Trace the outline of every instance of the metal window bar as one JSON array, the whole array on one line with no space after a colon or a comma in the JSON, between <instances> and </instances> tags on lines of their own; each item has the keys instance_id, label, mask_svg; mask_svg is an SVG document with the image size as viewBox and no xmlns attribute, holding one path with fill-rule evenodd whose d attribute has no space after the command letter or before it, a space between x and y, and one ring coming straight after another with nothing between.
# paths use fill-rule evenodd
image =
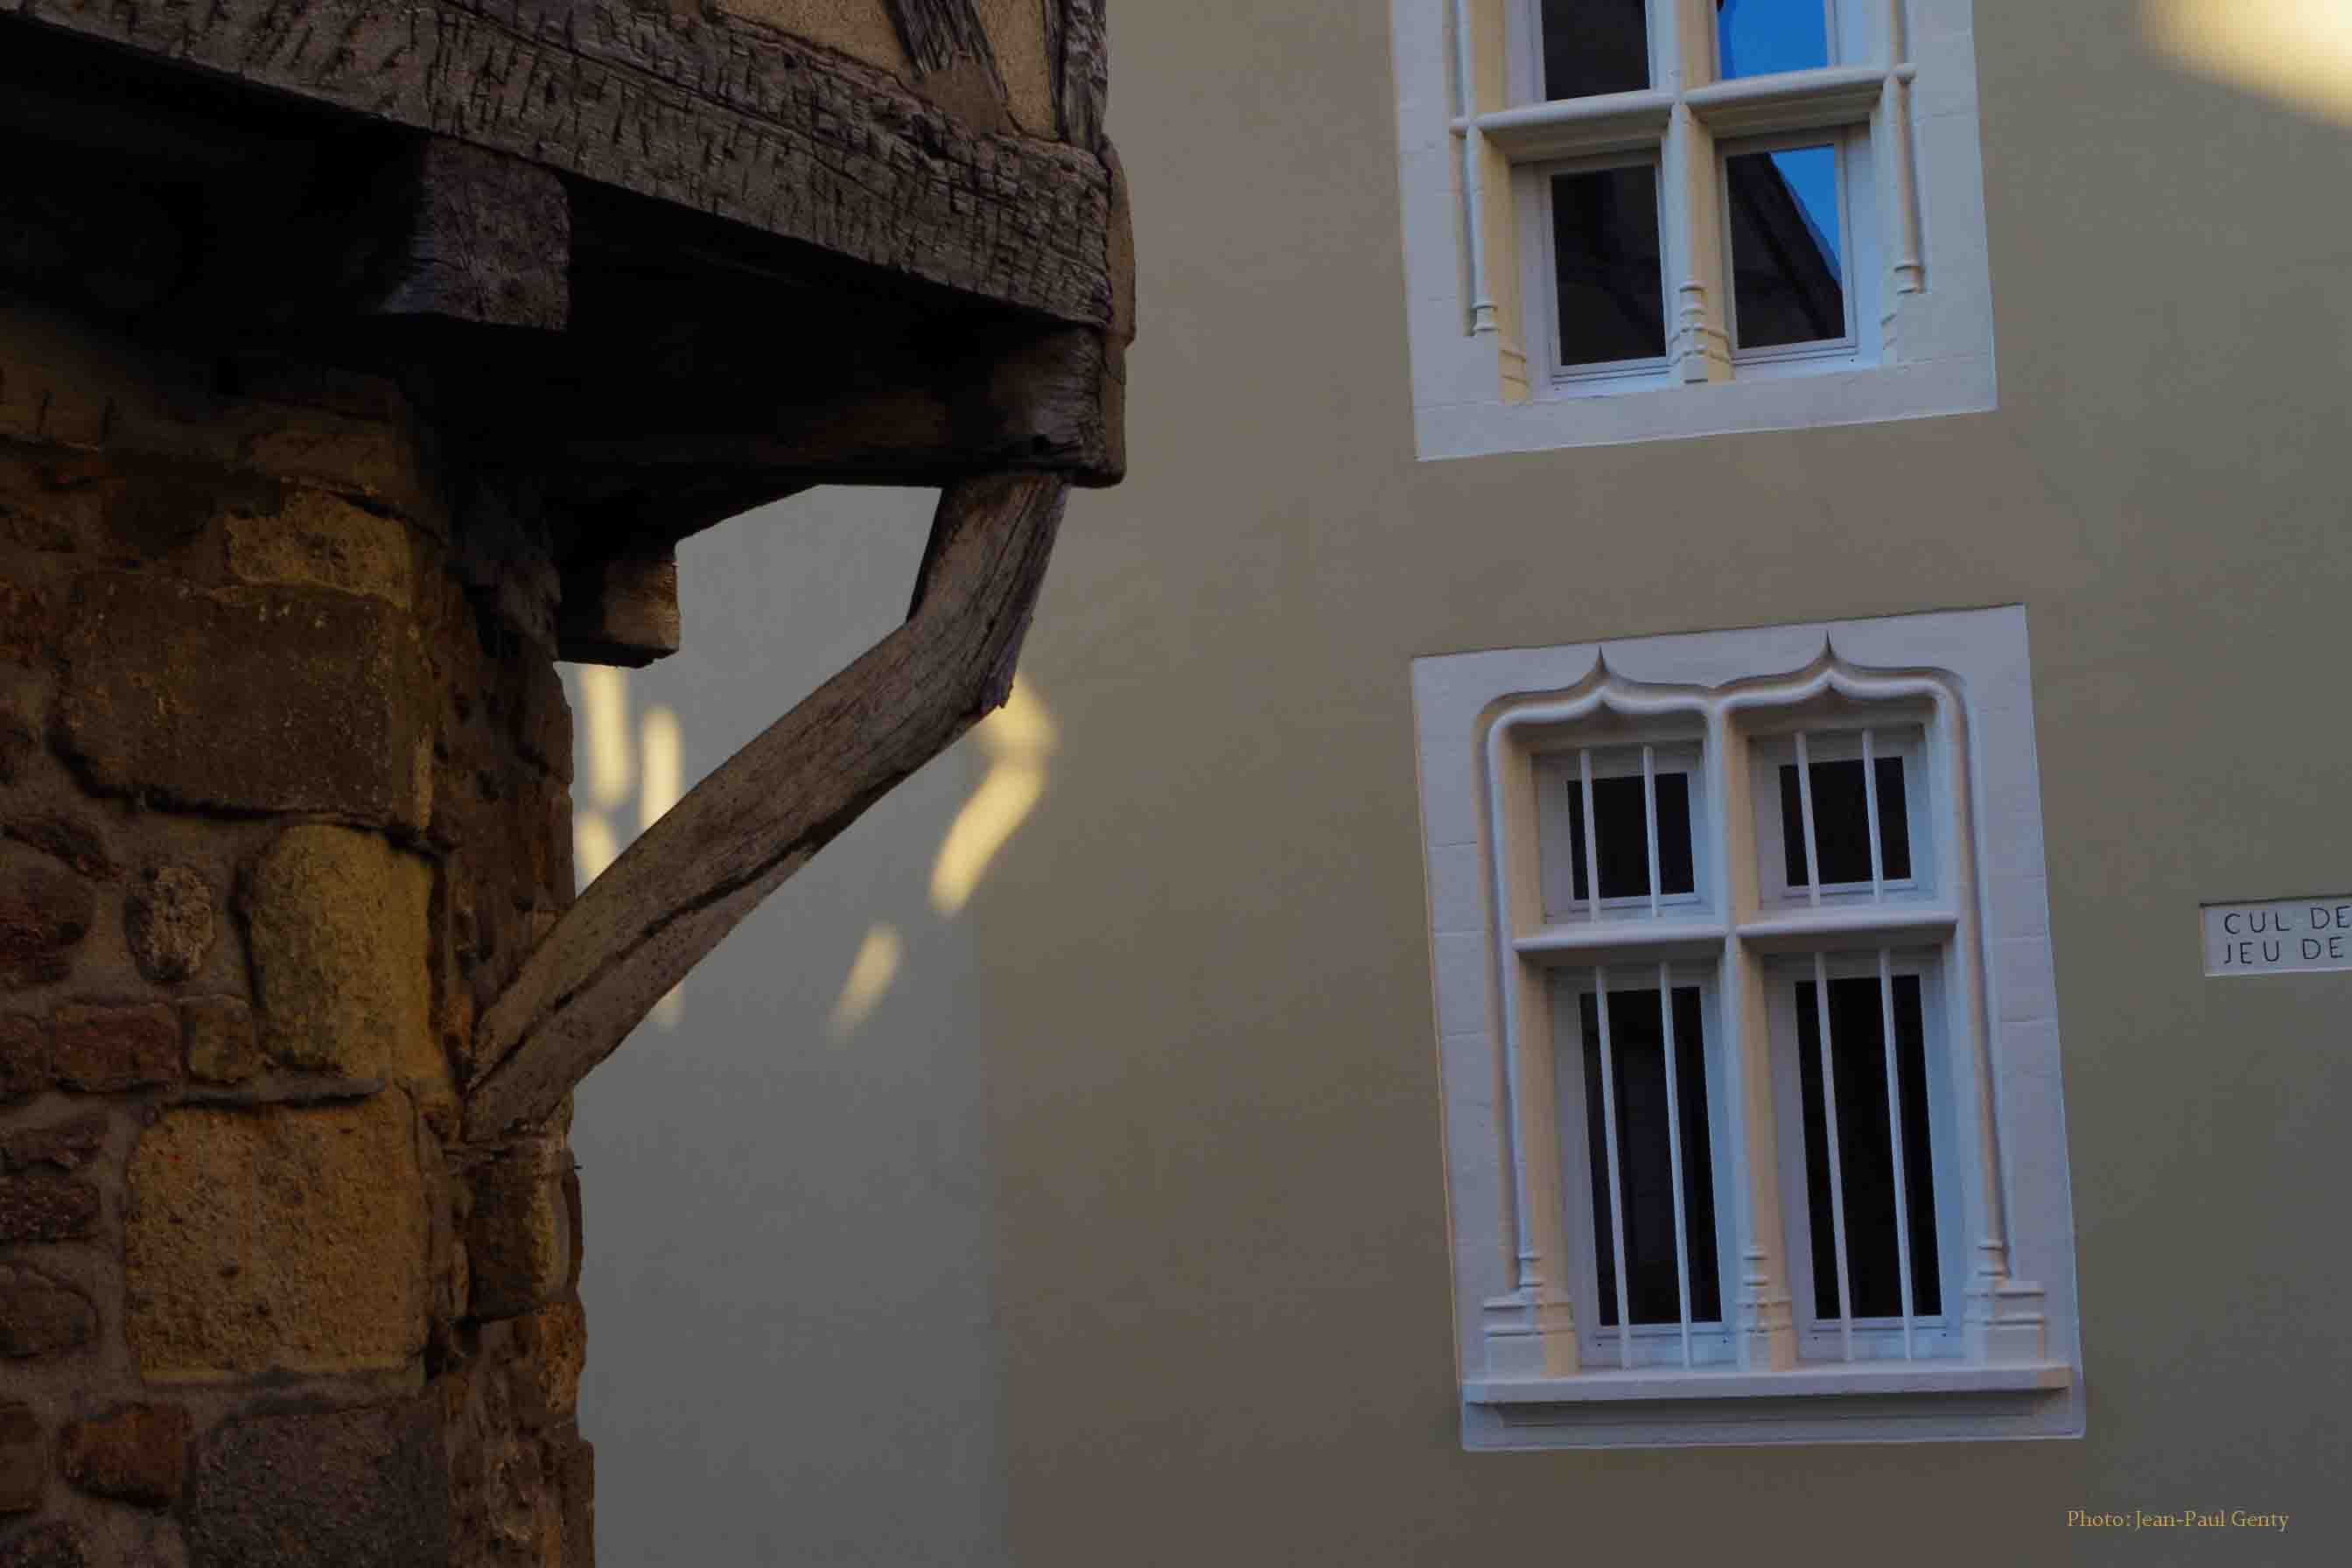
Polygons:
<instances>
[{"instance_id":1,"label":"metal window bar","mask_svg":"<svg viewBox=\"0 0 2352 1568\"><path fill-rule=\"evenodd\" d=\"M1597 816L1593 779L1590 750L1579 749L1579 763L1582 808L1582 847L1587 880L1588 916L1596 923L1601 920L1601 893L1597 853Z\"/></svg>"},{"instance_id":2,"label":"metal window bar","mask_svg":"<svg viewBox=\"0 0 2352 1568\"><path fill-rule=\"evenodd\" d=\"M1915 1303L1910 1247L1900 1071L1894 1022L1890 949L1880 947L1877 957L1893 1179L1905 1359L1916 1359ZM1884 901L1885 891L1880 804L1875 770L1874 731L1867 727L1861 733L1874 901Z\"/></svg>"},{"instance_id":3,"label":"metal window bar","mask_svg":"<svg viewBox=\"0 0 2352 1568\"><path fill-rule=\"evenodd\" d=\"M1630 1313L1629 1268L1625 1247L1621 1158L1614 1089L1613 1053L1610 1025L1606 968L1597 965L1594 971L1601 1064L1605 1146L1608 1163L1610 1213L1613 1252L1621 1368L1632 1367L1632 1325Z\"/></svg>"},{"instance_id":4,"label":"metal window bar","mask_svg":"<svg viewBox=\"0 0 2352 1568\"><path fill-rule=\"evenodd\" d=\"M1594 980L1602 1074L1603 1116L1621 1368L1632 1368L1633 1326L1630 1305L1630 1261L1625 1244L1621 1146L1617 1121L1614 1066L1606 966L1595 966ZM1681 1355L1685 1369L1694 1362L1684 1173L1679 1118L1678 1069L1670 966L1662 960L1657 969L1666 1085L1668 1135L1672 1178ZM1601 889L1597 850L1597 817L1590 749L1579 749L1580 784L1583 807L1583 851L1590 915L1600 919ZM1650 908L1653 918L1660 912L1661 869L1654 746L1643 746L1643 791Z\"/></svg>"},{"instance_id":5,"label":"metal window bar","mask_svg":"<svg viewBox=\"0 0 2352 1568\"><path fill-rule=\"evenodd\" d=\"M1854 1361L1853 1329L1853 1320L1844 1199L1833 1071L1833 1047L1825 957L1817 952L1813 959L1822 1100L1832 1207L1833 1238L1843 1360Z\"/></svg>"},{"instance_id":6,"label":"metal window bar","mask_svg":"<svg viewBox=\"0 0 2352 1568\"><path fill-rule=\"evenodd\" d=\"M1687 1370L1693 1363L1690 1274L1681 1135L1674 999L1669 964L1662 960L1657 967L1665 1075L1682 1363ZM1655 882L1654 833L1653 834L1653 879Z\"/></svg>"},{"instance_id":7,"label":"metal window bar","mask_svg":"<svg viewBox=\"0 0 2352 1568\"><path fill-rule=\"evenodd\" d=\"M1647 843L1650 912L1654 919L1659 915L1661 901L1661 868L1654 748L1646 743L1643 748L1643 787Z\"/></svg>"},{"instance_id":8,"label":"metal window bar","mask_svg":"<svg viewBox=\"0 0 2352 1568\"><path fill-rule=\"evenodd\" d=\"M1811 903L1818 907L1821 900L1821 878L1817 854L1814 807L1810 774L1810 760L1807 732L1799 730L1795 738L1796 758L1803 832L1808 889Z\"/></svg>"},{"instance_id":9,"label":"metal window bar","mask_svg":"<svg viewBox=\"0 0 2352 1568\"><path fill-rule=\"evenodd\" d=\"M1895 1196L1895 1208L1905 1360L1916 1359L1914 1321L1916 1314L1908 1217L1908 1192L1901 1109L1902 1100L1892 1001L1891 957L1888 949L1881 948L1877 956Z\"/></svg>"},{"instance_id":10,"label":"metal window bar","mask_svg":"<svg viewBox=\"0 0 2352 1568\"><path fill-rule=\"evenodd\" d=\"M1868 838L1874 902L1884 900L1885 882L1880 829L1880 807L1875 775L1873 730L1866 728L1862 732L1863 766L1867 816L1866 825Z\"/></svg>"}]
</instances>

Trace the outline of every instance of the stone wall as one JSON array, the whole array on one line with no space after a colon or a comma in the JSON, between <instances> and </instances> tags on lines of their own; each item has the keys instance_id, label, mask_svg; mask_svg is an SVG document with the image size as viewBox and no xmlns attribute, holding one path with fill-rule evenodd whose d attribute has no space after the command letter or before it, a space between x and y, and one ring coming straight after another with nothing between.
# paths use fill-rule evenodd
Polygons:
<instances>
[{"instance_id":1,"label":"stone wall","mask_svg":"<svg viewBox=\"0 0 2352 1568\"><path fill-rule=\"evenodd\" d=\"M453 479L426 420L393 387L289 363L184 363L116 342L89 324L0 302L0 1568L119 1564L583 1564L590 1562L591 1457L573 1419L585 1332L577 1298L578 1190L562 1126L496 1149L456 1141L476 1017L570 897L570 719L553 668L551 549L530 525L452 521Z\"/></svg>"}]
</instances>

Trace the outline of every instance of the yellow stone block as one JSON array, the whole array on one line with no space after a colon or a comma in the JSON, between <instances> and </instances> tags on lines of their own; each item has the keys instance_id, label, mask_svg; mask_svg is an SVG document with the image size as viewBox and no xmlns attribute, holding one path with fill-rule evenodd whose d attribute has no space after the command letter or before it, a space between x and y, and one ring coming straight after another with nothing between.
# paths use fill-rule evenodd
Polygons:
<instances>
[{"instance_id":1,"label":"yellow stone block","mask_svg":"<svg viewBox=\"0 0 2352 1568\"><path fill-rule=\"evenodd\" d=\"M428 918L431 870L426 862L395 849L379 835L328 826L300 826L284 831L249 872L245 901L263 1054L281 1066L399 1081L429 1105L453 1096L448 1068L431 1030Z\"/></svg>"},{"instance_id":2,"label":"yellow stone block","mask_svg":"<svg viewBox=\"0 0 2352 1568\"><path fill-rule=\"evenodd\" d=\"M203 1381L278 1371L311 1373L401 1368L423 1350L426 1325L426 1216L412 1111L404 1095L389 1093L328 1106L171 1110L142 1136L130 1163L125 1240L128 1340L142 1376L153 1381Z\"/></svg>"},{"instance_id":3,"label":"yellow stone block","mask_svg":"<svg viewBox=\"0 0 2352 1568\"><path fill-rule=\"evenodd\" d=\"M414 607L415 568L410 533L403 523L371 513L329 493L308 489L293 491L276 516L230 515L226 530L231 574L247 583L304 584L379 598L405 610Z\"/></svg>"}]
</instances>

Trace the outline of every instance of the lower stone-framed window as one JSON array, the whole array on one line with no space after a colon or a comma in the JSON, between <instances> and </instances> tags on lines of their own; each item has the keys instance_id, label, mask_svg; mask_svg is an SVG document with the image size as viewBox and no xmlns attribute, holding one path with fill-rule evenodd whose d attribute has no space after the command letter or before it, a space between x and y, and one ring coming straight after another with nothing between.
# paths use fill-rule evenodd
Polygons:
<instances>
[{"instance_id":1,"label":"lower stone-framed window","mask_svg":"<svg viewBox=\"0 0 2352 1568\"><path fill-rule=\"evenodd\" d=\"M2011 607L1417 659L1414 680L1443 1077L1465 1444L1487 1447L2080 1435L2084 1414L2024 611Z\"/></svg>"}]
</instances>

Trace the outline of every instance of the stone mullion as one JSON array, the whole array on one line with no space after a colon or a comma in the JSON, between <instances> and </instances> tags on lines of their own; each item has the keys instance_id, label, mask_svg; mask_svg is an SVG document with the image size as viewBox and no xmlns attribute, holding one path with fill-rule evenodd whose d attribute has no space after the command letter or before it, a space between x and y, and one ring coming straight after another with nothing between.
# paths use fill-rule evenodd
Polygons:
<instances>
[{"instance_id":1,"label":"stone mullion","mask_svg":"<svg viewBox=\"0 0 2352 1568\"><path fill-rule=\"evenodd\" d=\"M1683 95L1712 79L1714 71L1713 8L1704 0L1661 0L1655 14L1667 24L1664 47L1670 73L1660 84L1675 92L1676 100L1661 152L1661 218L1671 310L1668 352L1677 380L1691 384L1728 381L1731 375L1722 279L1726 276L1718 172L1713 135L1690 110Z\"/></svg>"},{"instance_id":2,"label":"stone mullion","mask_svg":"<svg viewBox=\"0 0 2352 1568\"><path fill-rule=\"evenodd\" d=\"M1725 1073L1738 1279L1725 1281L1725 1320L1733 1326L1735 1353L1740 1366L1751 1370L1786 1369L1796 1364L1796 1352L1780 1180L1780 1137L1772 1078L1769 1016L1761 963L1735 932L1724 942L1719 975L1725 1037L1721 1047ZM1743 733L1719 710L1710 715L1706 749L1717 760L1710 784L1725 908L1735 926L1759 907L1759 853L1754 823L1751 760Z\"/></svg>"},{"instance_id":3,"label":"stone mullion","mask_svg":"<svg viewBox=\"0 0 2352 1568\"><path fill-rule=\"evenodd\" d=\"M1890 363L1901 358L1902 321L1911 302L1925 292L1924 250L1912 128L1912 68L1905 0L1885 0L1884 58L1888 72L1885 89L1873 114L1871 132L1875 148L1886 267L1881 326L1883 356Z\"/></svg>"}]
</instances>

